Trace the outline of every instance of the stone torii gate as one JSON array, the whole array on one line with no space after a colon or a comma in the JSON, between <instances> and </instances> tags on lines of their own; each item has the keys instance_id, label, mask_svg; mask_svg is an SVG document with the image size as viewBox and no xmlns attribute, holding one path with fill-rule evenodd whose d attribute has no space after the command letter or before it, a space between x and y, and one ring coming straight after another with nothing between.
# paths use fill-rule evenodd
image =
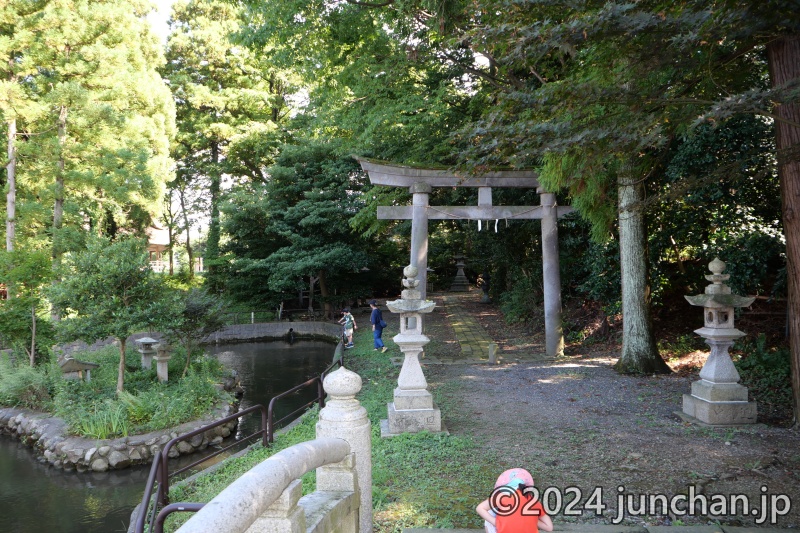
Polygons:
<instances>
[{"instance_id":1,"label":"stone torii gate","mask_svg":"<svg viewBox=\"0 0 800 533\"><path fill-rule=\"evenodd\" d=\"M541 219L546 350L547 355L553 357L563 354L563 337L558 242L557 219L573 211L573 207L556 205L555 194L544 191L540 186L535 172L530 170L514 170L489 172L478 177L460 177L447 170L426 169L382 163L368 159L354 156L368 176L373 185L407 187L412 195L412 206L378 206L377 219L386 219L412 220L411 251L410 264L418 268L422 300L427 295L428 220L514 220ZM478 206L429 206L429 196L433 187L478 187ZM536 188L540 196L540 206L493 206L491 191L493 187Z\"/></svg>"}]
</instances>

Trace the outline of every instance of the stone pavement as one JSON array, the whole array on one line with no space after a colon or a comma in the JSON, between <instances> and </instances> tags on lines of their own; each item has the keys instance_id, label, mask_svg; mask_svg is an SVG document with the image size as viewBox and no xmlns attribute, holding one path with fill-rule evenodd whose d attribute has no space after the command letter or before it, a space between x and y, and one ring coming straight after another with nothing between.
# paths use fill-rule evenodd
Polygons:
<instances>
[{"instance_id":1,"label":"stone pavement","mask_svg":"<svg viewBox=\"0 0 800 533\"><path fill-rule=\"evenodd\" d=\"M711 525L689 526L635 526L613 525L585 524L562 523L554 522L554 532L583 533L787 533L798 530L790 529L723 526ZM420 529L404 529L403 533L460 533L484 533L483 529Z\"/></svg>"},{"instance_id":2,"label":"stone pavement","mask_svg":"<svg viewBox=\"0 0 800 533\"><path fill-rule=\"evenodd\" d=\"M488 364L490 345L494 342L485 329L473 315L469 313L461 303L462 299L479 300L480 294L461 292L463 293L440 293L433 296L442 301L445 315L450 323L460 347L460 354L454 357L432 356L426 353L421 362L425 364ZM526 355L514 354L502 354L502 346L496 346L498 363L505 363L523 360L544 360L544 345L540 349ZM399 365L402 361L402 357L397 357L392 360Z\"/></svg>"},{"instance_id":3,"label":"stone pavement","mask_svg":"<svg viewBox=\"0 0 800 533\"><path fill-rule=\"evenodd\" d=\"M461 304L458 296L452 295L441 295L445 308L445 313L459 343L461 350L461 356L456 362L469 364L489 362L489 346L493 341L481 324L471 315L467 313ZM427 363L433 363L429 359Z\"/></svg>"}]
</instances>

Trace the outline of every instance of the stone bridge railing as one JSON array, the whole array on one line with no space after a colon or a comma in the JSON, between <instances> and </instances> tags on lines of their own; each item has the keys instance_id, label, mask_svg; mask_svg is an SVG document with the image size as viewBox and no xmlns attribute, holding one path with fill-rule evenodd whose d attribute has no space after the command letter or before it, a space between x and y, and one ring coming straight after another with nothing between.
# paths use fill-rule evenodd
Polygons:
<instances>
[{"instance_id":1,"label":"stone bridge railing","mask_svg":"<svg viewBox=\"0 0 800 533\"><path fill-rule=\"evenodd\" d=\"M372 528L371 427L366 411L355 398L363 383L358 375L343 367L325 377L324 387L329 396L326 407L320 411L315 440L300 443L278 453L257 465L231 484L180 527L177 533L265 533L269 532L314 533L370 533ZM316 468L316 491L302 497L301 476Z\"/></svg>"}]
</instances>

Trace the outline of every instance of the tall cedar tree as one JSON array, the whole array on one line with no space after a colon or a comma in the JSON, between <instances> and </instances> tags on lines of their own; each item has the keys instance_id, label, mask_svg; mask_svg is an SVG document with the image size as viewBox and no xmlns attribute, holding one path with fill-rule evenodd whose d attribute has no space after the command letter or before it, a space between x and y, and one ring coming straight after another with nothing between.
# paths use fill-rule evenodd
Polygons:
<instances>
[{"instance_id":1,"label":"tall cedar tree","mask_svg":"<svg viewBox=\"0 0 800 533\"><path fill-rule=\"evenodd\" d=\"M288 114L287 95L293 90L291 85L262 58L234 40L234 34L242 24L239 10L231 2L191 0L175 3L170 24L171 31L167 45L167 63L162 73L169 83L175 101L179 128L174 153L177 164L176 182L171 185L181 197L187 236L187 250L192 251L188 241L189 209L204 211L209 220L205 257L209 290L215 293L223 288L219 268L220 219L219 206L222 195L222 175L264 181L264 168L271 164L275 146L271 140L277 133L277 125ZM187 202L193 190L203 199L201 206Z\"/></svg>"},{"instance_id":2,"label":"tall cedar tree","mask_svg":"<svg viewBox=\"0 0 800 533\"><path fill-rule=\"evenodd\" d=\"M16 47L19 65L25 66L25 75L15 78L38 110L17 124L16 168L17 198L17 227L25 231L17 237L40 246L49 243L56 263L66 249L80 249L83 229L88 224L95 233L113 235L121 228L142 230L159 209L159 199L170 170L168 144L175 121L169 93L155 70L163 57L157 40L144 16L151 7L143 0L109 0L102 2L55 0L38 4L40 11L21 13L13 28L16 37L25 41L25 47Z\"/></svg>"}]
</instances>

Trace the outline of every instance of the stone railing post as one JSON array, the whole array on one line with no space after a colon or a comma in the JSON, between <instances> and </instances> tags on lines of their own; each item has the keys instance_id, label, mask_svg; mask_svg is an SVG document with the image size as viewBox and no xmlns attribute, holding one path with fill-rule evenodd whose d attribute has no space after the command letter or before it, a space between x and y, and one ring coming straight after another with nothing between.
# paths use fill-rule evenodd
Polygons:
<instances>
[{"instance_id":1,"label":"stone railing post","mask_svg":"<svg viewBox=\"0 0 800 533\"><path fill-rule=\"evenodd\" d=\"M268 508L251 524L246 533L306 533L306 520L305 511L297 504L302 495L302 481L294 480Z\"/></svg>"},{"instance_id":2,"label":"stone railing post","mask_svg":"<svg viewBox=\"0 0 800 533\"><path fill-rule=\"evenodd\" d=\"M354 397L361 390L362 381L359 375L341 366L339 369L327 375L322 385L330 398L320 412L316 430L316 438L329 437L341 438L350 444L352 454L355 458L355 468L358 488L360 496L359 521L359 533L372 533L372 478L371 455L371 425L365 408ZM340 464L322 467L318 470L317 489L329 491L352 491L352 476L346 473L353 465Z\"/></svg>"}]
</instances>

